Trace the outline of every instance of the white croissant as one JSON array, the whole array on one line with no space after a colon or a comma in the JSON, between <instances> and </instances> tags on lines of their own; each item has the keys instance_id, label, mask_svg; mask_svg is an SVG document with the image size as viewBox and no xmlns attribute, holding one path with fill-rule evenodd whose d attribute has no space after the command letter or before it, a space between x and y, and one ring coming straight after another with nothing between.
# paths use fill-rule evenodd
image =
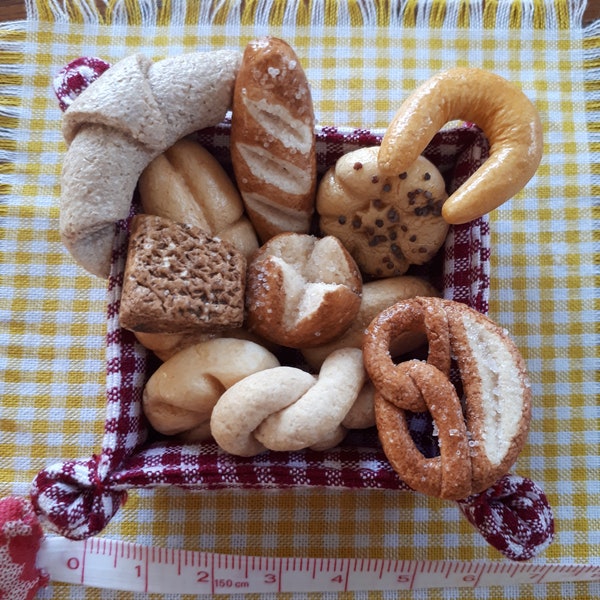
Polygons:
<instances>
[{"instance_id":1,"label":"white croissant","mask_svg":"<svg viewBox=\"0 0 600 600\"><path fill-rule=\"evenodd\" d=\"M63 242L76 261L92 274L105 278L109 275L112 244L116 222L128 216L132 199L140 174L150 162L180 139L198 130L221 123L231 104L234 82L242 59L238 51L221 50L210 52L185 54L155 62L140 54L130 56L115 64L77 97L63 116L63 135L69 147L63 162L60 231Z\"/></svg>"}]
</instances>

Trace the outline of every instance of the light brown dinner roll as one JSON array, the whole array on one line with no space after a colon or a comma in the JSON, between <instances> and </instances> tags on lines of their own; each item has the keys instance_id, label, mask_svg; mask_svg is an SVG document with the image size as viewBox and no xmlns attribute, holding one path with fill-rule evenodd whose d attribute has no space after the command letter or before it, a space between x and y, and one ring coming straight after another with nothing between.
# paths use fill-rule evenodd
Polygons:
<instances>
[{"instance_id":1,"label":"light brown dinner roll","mask_svg":"<svg viewBox=\"0 0 600 600\"><path fill-rule=\"evenodd\" d=\"M249 341L226 338L219 338L191 346L175 355L160 366L150 378L145 387L143 394L143 411L155 430L169 436L176 435L188 442L199 441L209 436L210 428L210 417L214 406L224 391L242 379L253 373L279 366L277 358L259 345Z\"/></svg>"},{"instance_id":2,"label":"light brown dinner roll","mask_svg":"<svg viewBox=\"0 0 600 600\"><path fill-rule=\"evenodd\" d=\"M134 332L135 338L146 348L152 351L158 358L164 362L179 352L191 346L217 338L231 338L250 341L255 343L265 348L275 354L280 350L279 346L259 336L242 326L209 333L201 332L164 333Z\"/></svg>"},{"instance_id":3,"label":"light brown dinner roll","mask_svg":"<svg viewBox=\"0 0 600 600\"><path fill-rule=\"evenodd\" d=\"M166 217L177 222L191 224L205 231L208 235L228 241L247 258L258 248L257 236L249 220L244 214L244 208L239 192L224 169L211 153L195 141L185 138L180 140L151 162L142 173L139 182L139 190L143 213Z\"/></svg>"},{"instance_id":4,"label":"light brown dinner roll","mask_svg":"<svg viewBox=\"0 0 600 600\"><path fill-rule=\"evenodd\" d=\"M434 256L442 245L447 235L448 225L441 216L442 205L447 197L444 180L434 164L421 156L406 170L393 176L380 175L377 159L379 151L377 147L357 149L342 156L335 165L326 172L317 192L317 211L320 216L320 227L323 233L338 237L356 261L363 273L377 278L403 275L411 264L424 264Z\"/></svg>"},{"instance_id":5,"label":"light brown dinner roll","mask_svg":"<svg viewBox=\"0 0 600 600\"><path fill-rule=\"evenodd\" d=\"M360 307L362 280L358 269L352 258L337 239L330 236L320 239L306 234L284 233L276 236L259 249L248 266L246 301L246 318L249 329L278 344L294 348L305 348L326 342L338 336L350 325Z\"/></svg>"}]
</instances>

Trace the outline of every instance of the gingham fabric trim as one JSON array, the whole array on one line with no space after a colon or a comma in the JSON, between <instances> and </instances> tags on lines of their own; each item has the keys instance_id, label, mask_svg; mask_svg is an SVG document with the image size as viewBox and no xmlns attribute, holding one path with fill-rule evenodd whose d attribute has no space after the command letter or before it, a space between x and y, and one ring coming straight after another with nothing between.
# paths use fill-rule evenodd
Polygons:
<instances>
[{"instance_id":1,"label":"gingham fabric trim","mask_svg":"<svg viewBox=\"0 0 600 600\"><path fill-rule=\"evenodd\" d=\"M102 453L86 461L69 461L57 464L38 473L31 491L32 502L49 527L68 537L79 539L98 534L116 513L126 489L173 485L192 489L313 487L409 489L396 475L381 450L374 430L351 432L339 447L328 451L270 452L248 459L226 455L212 441L188 446L168 439L144 443L148 437L155 438L143 420L142 391L150 370L150 354L138 344L131 333L120 328L118 314L127 248L128 219L117 226L109 284L107 350L107 416ZM485 539L511 559L526 560L549 544L553 536L553 516L544 494L533 482L513 476L495 484L504 492L489 492L463 501L461 507L474 527L482 527ZM481 311L487 310L489 247L489 225L484 218L454 229L438 260L416 271L431 278L437 269L443 273L432 279L443 285L445 295ZM442 131L435 136L424 153L439 169L446 181L447 190L453 191L487 160L489 146L481 131L472 125ZM365 130L346 131L328 127L317 131L319 169L321 173L352 149L380 144L382 134ZM54 81L59 103L63 108L109 66L97 59L80 58L69 64ZM197 133L198 140L229 169L229 122ZM412 420L412 433L427 456L437 453L429 415L416 414ZM508 507L522 505L527 500L516 497L524 489L537 499L522 517ZM485 502L482 498L500 498L504 494L506 502Z\"/></svg>"}]
</instances>

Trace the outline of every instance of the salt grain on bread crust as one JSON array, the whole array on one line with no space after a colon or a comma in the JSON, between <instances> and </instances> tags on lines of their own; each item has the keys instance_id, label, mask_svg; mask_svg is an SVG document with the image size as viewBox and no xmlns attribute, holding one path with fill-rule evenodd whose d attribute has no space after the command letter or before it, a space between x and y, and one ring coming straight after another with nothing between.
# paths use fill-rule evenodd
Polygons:
<instances>
[{"instance_id":1,"label":"salt grain on bread crust","mask_svg":"<svg viewBox=\"0 0 600 600\"><path fill-rule=\"evenodd\" d=\"M258 344L249 341L227 338L219 338L194 345L182 350L160 366L148 380L143 393L143 407L146 416L155 430L165 435L175 435L187 442L197 442L210 437L210 419L213 408L224 391L242 379L253 373L279 366L277 358ZM224 357L235 358L235 360L228 360Z\"/></svg>"},{"instance_id":2,"label":"salt grain on bread crust","mask_svg":"<svg viewBox=\"0 0 600 600\"><path fill-rule=\"evenodd\" d=\"M375 388L375 409L378 432L385 454L401 478L414 489L433 496L457 500L486 489L507 473L516 460L526 440L531 416L531 392L524 360L506 331L483 315L461 303L443 299L421 297L400 302L382 312L370 325L363 347L365 366ZM400 332L412 329L425 330L430 345L427 362L414 360L394 365L388 350L391 340ZM406 411L431 413L439 435L440 457L427 458L418 450L408 429ZM462 402L449 379L452 358L456 360L464 396Z\"/></svg>"},{"instance_id":3,"label":"salt grain on bread crust","mask_svg":"<svg viewBox=\"0 0 600 600\"><path fill-rule=\"evenodd\" d=\"M174 222L162 217L140 214L133 217L124 276L119 316L121 326L130 330L157 333L200 332L217 331L241 326L243 322L246 263L244 256L228 243L208 236L201 230L193 226Z\"/></svg>"},{"instance_id":4,"label":"salt grain on bread crust","mask_svg":"<svg viewBox=\"0 0 600 600\"><path fill-rule=\"evenodd\" d=\"M358 312L361 300L362 280L358 268L352 258L337 239L331 236L320 239L307 234L283 233L272 238L260 248L248 265L246 297L246 320L248 328L259 335L280 345L295 348L309 347L328 342L347 329Z\"/></svg>"},{"instance_id":5,"label":"salt grain on bread crust","mask_svg":"<svg viewBox=\"0 0 600 600\"><path fill-rule=\"evenodd\" d=\"M301 348L302 355L309 365L314 368L319 368L328 355L337 349L347 347L362 348L363 341L367 327L376 316L383 310L401 300L417 296L440 296L440 292L432 285L424 279L416 276L403 275L363 283L361 302L358 313L345 332L328 343L309 348ZM391 356L395 357L414 350L426 341L425 335L421 332L415 331L407 331L396 337L390 350Z\"/></svg>"},{"instance_id":6,"label":"salt grain on bread crust","mask_svg":"<svg viewBox=\"0 0 600 600\"><path fill-rule=\"evenodd\" d=\"M64 158L61 181L60 233L65 246L80 265L94 275L108 277L116 222L128 216L133 195L141 172L152 160L182 137L222 121L231 103L234 84L241 58L239 51L220 50L215 52L185 54L155 62L140 54L129 56L112 66L78 96L64 113L62 128L68 149Z\"/></svg>"},{"instance_id":7,"label":"salt grain on bread crust","mask_svg":"<svg viewBox=\"0 0 600 600\"><path fill-rule=\"evenodd\" d=\"M320 227L324 234L338 236L364 273L377 278L403 275L412 264L424 264L433 258L447 237L448 225L441 216L442 206L447 197L444 180L436 167L424 157L420 156L402 171L390 176L383 176L378 165L379 147L357 149L344 155L325 174L318 187L316 204Z\"/></svg>"},{"instance_id":8,"label":"salt grain on bread crust","mask_svg":"<svg viewBox=\"0 0 600 600\"><path fill-rule=\"evenodd\" d=\"M278 233L285 232L308 233L314 206L317 174L316 157L315 117L309 83L295 51L283 40L268 36L250 42L245 50L234 90L231 133L231 156L236 179L250 219L263 243Z\"/></svg>"},{"instance_id":9,"label":"salt grain on bread crust","mask_svg":"<svg viewBox=\"0 0 600 600\"><path fill-rule=\"evenodd\" d=\"M224 169L209 151L193 140L186 138L178 141L150 163L139 177L139 192L143 213L166 217L172 220L197 226L211 236L216 236L232 244L248 259L258 248L257 236L250 222L244 214L244 206L238 191Z\"/></svg>"}]
</instances>

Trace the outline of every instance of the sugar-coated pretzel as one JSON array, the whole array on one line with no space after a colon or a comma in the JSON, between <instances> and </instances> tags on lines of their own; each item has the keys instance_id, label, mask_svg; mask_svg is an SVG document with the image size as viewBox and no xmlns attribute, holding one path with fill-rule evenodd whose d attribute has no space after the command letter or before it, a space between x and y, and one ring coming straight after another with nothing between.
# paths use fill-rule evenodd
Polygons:
<instances>
[{"instance_id":1,"label":"sugar-coated pretzel","mask_svg":"<svg viewBox=\"0 0 600 600\"><path fill-rule=\"evenodd\" d=\"M534 105L520 90L505 79L491 72L474 68L454 68L437 74L418 87L402 104L384 135L379 154L379 164L381 171L387 174L402 174L423 151L436 132L449 121L459 119L470 121L482 128L490 143L489 159L445 201L441 214L447 222L453 224L465 223L493 210L519 192L534 174L541 160L543 148L543 130L539 115Z\"/></svg>"},{"instance_id":2,"label":"sugar-coated pretzel","mask_svg":"<svg viewBox=\"0 0 600 600\"><path fill-rule=\"evenodd\" d=\"M365 366L375 388L375 414L379 436L386 456L401 478L413 489L438 497L457 500L485 490L507 472L517 458L526 438L531 414L531 393L522 356L506 331L481 314L461 303L437 298L419 297L397 303L379 314L369 326L363 346ZM407 330L425 330L429 344L428 361L412 360L395 364L388 351L395 336ZM438 436L440 455L426 458L417 448L408 429L408 412L425 412L431 413ZM462 399L449 378L453 359L456 363L462 386Z\"/></svg>"},{"instance_id":3,"label":"sugar-coated pretzel","mask_svg":"<svg viewBox=\"0 0 600 600\"><path fill-rule=\"evenodd\" d=\"M310 447L321 450L333 447L342 440L346 432L346 425L356 428L370 427L374 424L369 410L363 406L368 402L369 389L360 349L346 348L335 351L325 361L317 377L298 368L285 366L270 369L250 375L225 391L213 409L210 426L212 434L219 446L229 453L240 456L254 456L268 449L279 451L292 451ZM356 403L361 405L360 409L352 411Z\"/></svg>"}]
</instances>

